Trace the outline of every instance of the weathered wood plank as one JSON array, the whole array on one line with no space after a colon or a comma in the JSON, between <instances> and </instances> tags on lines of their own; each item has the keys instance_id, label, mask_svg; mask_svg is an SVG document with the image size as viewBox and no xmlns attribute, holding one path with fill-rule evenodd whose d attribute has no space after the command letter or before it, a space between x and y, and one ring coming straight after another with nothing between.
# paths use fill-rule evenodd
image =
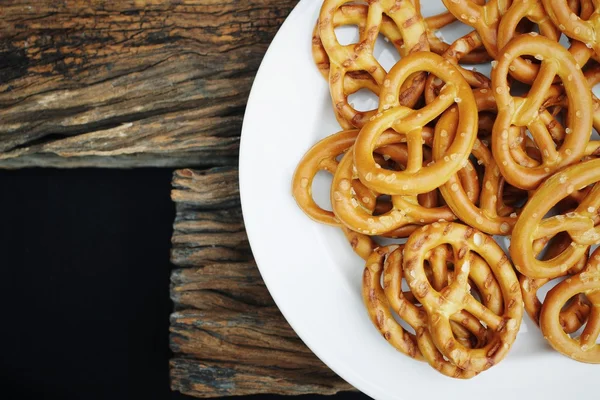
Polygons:
<instances>
[{"instance_id":1,"label":"weathered wood plank","mask_svg":"<svg viewBox=\"0 0 600 400\"><path fill-rule=\"evenodd\" d=\"M2 4L0 25L0 168L15 168L29 166L77 167L82 166L112 167L232 165L237 158L242 115L255 72L271 39L297 0L266 1L150 0L107 1L103 0L39 1L11 0Z\"/></svg>"},{"instance_id":2,"label":"weathered wood plank","mask_svg":"<svg viewBox=\"0 0 600 400\"><path fill-rule=\"evenodd\" d=\"M175 305L175 311L171 317L171 349L176 354L171 363L172 388L199 397L266 393L295 394L317 393L327 394L353 389L326 367L302 342L287 323L272 300L252 259L239 206L237 168L218 168L206 171L182 170L174 172L172 197L176 204L177 214L174 226L172 262L179 267L171 272L171 297Z\"/></svg>"},{"instance_id":3,"label":"weathered wood plank","mask_svg":"<svg viewBox=\"0 0 600 400\"><path fill-rule=\"evenodd\" d=\"M173 375L182 378L173 382L173 389L194 397L208 397L259 394L265 393L286 395L327 394L334 394L342 390L348 390L347 386L339 384L339 379L335 379L333 372L318 369L301 367L291 370L272 368L261 366L249 366L232 363L213 362L205 363L197 360L180 357L171 360L170 366ZM300 386L297 380L299 376L306 377Z\"/></svg>"}]
</instances>

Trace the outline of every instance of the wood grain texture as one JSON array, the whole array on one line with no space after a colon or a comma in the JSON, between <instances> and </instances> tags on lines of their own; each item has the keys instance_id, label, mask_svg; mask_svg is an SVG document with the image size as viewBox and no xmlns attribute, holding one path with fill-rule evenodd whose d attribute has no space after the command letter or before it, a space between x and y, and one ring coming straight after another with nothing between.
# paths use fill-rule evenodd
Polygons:
<instances>
[{"instance_id":1,"label":"wood grain texture","mask_svg":"<svg viewBox=\"0 0 600 400\"><path fill-rule=\"evenodd\" d=\"M177 267L171 274L171 297L175 305L175 311L171 317L171 348L175 355L171 362L172 389L198 397L268 393L289 394L305 394L309 393L330 394L343 390L352 390L351 386L339 378L320 361L302 342L287 323L272 300L253 261L244 228L239 203L237 168L228 167L204 171L182 170L174 172L172 198L176 204L177 214L174 226L172 260Z\"/></svg>"},{"instance_id":2,"label":"wood grain texture","mask_svg":"<svg viewBox=\"0 0 600 400\"><path fill-rule=\"evenodd\" d=\"M236 163L242 116L254 75L270 41L297 0L224 0L133 0L119 1L91 0L43 1L9 0L2 2L0 20L0 160L0 168L16 168L30 166L72 167L201 166L231 165Z\"/></svg>"}]
</instances>

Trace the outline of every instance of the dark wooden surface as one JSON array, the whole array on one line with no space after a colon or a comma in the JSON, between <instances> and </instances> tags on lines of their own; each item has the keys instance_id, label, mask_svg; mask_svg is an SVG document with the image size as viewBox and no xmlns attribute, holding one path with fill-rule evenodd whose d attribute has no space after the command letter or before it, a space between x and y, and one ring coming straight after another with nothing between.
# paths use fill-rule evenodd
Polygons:
<instances>
[{"instance_id":1,"label":"dark wooden surface","mask_svg":"<svg viewBox=\"0 0 600 400\"><path fill-rule=\"evenodd\" d=\"M0 7L0 169L30 166L70 167L122 167L161 166L182 167L232 165L236 163L243 112L255 73L272 37L298 0L119 0L4 0Z\"/></svg>"},{"instance_id":2,"label":"dark wooden surface","mask_svg":"<svg viewBox=\"0 0 600 400\"><path fill-rule=\"evenodd\" d=\"M309 393L330 394L343 390L352 390L351 386L338 377L310 352L287 323L272 300L254 263L245 232L240 208L236 168L219 168L206 171L179 170L174 173L172 198L176 205L176 217L173 236L172 261L177 267L171 274L171 295L176 308L171 317L171 348L175 355L171 363L172 387L184 393L202 397L267 393L290 394L305 394Z\"/></svg>"}]
</instances>

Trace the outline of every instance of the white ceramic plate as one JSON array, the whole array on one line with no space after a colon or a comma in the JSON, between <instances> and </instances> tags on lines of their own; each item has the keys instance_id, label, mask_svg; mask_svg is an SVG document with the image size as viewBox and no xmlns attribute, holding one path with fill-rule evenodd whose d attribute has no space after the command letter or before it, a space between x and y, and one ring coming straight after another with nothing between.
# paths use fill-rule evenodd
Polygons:
<instances>
[{"instance_id":1,"label":"white ceramic plate","mask_svg":"<svg viewBox=\"0 0 600 400\"><path fill-rule=\"evenodd\" d=\"M368 318L361 296L361 279L364 263L351 249L340 230L314 223L296 206L291 194L291 180L296 165L306 151L320 139L341 130L333 115L327 84L312 62L311 45L312 32L322 0L302 0L292 12L273 41L263 61L253 86L244 120L240 156L240 186L244 218L253 253L268 289L288 322L314 353L339 375L361 391L377 399L462 399L473 396L494 400L515 396L532 399L594 398L598 398L599 367L575 362L554 351L547 345L538 329L526 315L516 342L506 359L498 365L468 381L454 380L441 375L427 364L410 359L397 351L381 337ZM318 203L327 206L329 195L328 180L318 175L313 190ZM384 67L390 68L396 60L382 39L374 52ZM358 109L375 108L377 100L367 95L357 95L352 100ZM422 2L425 16L444 10L440 0ZM356 31L350 28L337 30L339 41L346 43L358 38ZM443 30L445 38L451 40L469 31L454 25ZM486 73L490 68L482 66L477 69Z\"/></svg>"}]
</instances>

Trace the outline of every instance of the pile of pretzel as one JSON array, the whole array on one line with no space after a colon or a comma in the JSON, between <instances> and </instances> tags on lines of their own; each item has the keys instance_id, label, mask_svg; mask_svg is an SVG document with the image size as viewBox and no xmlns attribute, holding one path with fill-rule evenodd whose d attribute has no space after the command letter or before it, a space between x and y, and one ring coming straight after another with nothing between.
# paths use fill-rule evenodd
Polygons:
<instances>
[{"instance_id":1,"label":"pile of pretzel","mask_svg":"<svg viewBox=\"0 0 600 400\"><path fill-rule=\"evenodd\" d=\"M300 161L293 179L293 194L300 208L315 221L341 228L355 252L367 262L363 276L363 298L373 324L391 345L412 358L425 361L445 375L468 379L503 360L517 337L524 309L539 327L545 339L559 352L581 362L600 363L600 250L590 253L591 247L600 244L600 142L591 140L593 127L600 128L600 102L590 90L600 79L600 0L519 0L509 1L443 0L449 12L424 19L417 0L370 0L363 4L341 0L325 0L313 36L313 57L319 69L328 81L335 116L343 130L316 143ZM318 206L312 196L312 182L319 170L332 173L331 212ZM401 58L387 73L372 53L379 34L393 44ZM440 40L435 31L456 20L473 28L472 32L449 44ZM367 88L379 97L378 109L367 111L355 110L347 96ZM342 46L334 30L347 24L359 27L359 42ZM491 79L463 65L491 61ZM539 288L558 277L562 279L541 302L536 295ZM490 235L510 237L508 256ZM395 245L378 245L380 237L398 239ZM562 33L569 38L569 49L557 43Z\"/></svg>"}]
</instances>

